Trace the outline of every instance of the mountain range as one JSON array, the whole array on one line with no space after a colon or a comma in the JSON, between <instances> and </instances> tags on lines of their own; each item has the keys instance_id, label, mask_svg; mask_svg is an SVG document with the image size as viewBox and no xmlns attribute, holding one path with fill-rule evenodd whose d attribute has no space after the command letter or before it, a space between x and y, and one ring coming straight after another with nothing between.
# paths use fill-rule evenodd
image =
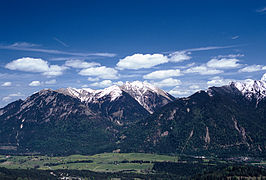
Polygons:
<instances>
[{"instance_id":1,"label":"mountain range","mask_svg":"<svg viewBox=\"0 0 266 180\"><path fill-rule=\"evenodd\" d=\"M204 91L199 91L187 98L175 98L166 92L146 82L127 82L120 86L115 85L101 90L94 90L87 88L80 89L70 88L54 90L46 89L40 91L23 100L15 101L0 109L0 152L11 153L36 153L57 155L76 154L91 154L105 152L144 152L206 155L231 155L236 154L241 155L246 154L258 156L265 156L266 148L266 75L260 80L248 80L244 82L233 82L228 85L220 87L211 87Z\"/></svg>"}]
</instances>

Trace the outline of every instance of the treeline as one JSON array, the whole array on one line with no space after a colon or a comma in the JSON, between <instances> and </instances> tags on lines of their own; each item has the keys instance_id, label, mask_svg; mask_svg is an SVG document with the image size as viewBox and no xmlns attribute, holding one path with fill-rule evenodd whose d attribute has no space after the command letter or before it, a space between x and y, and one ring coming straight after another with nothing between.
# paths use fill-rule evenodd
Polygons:
<instances>
[{"instance_id":1,"label":"treeline","mask_svg":"<svg viewBox=\"0 0 266 180\"><path fill-rule=\"evenodd\" d=\"M141 174L131 173L125 172L127 173L119 172L114 173L108 172L95 172L87 170L52 170L54 171L48 170L43 170L31 169L27 170L19 169L21 170L12 169L0 168L0 179L3 180L21 180L19 179L28 180L45 180L50 179L48 180L67 178L67 177L71 179L77 179L81 178L87 180L109 180L113 178L118 178L122 180L126 180L141 179L150 180L173 179L180 179L178 176L170 174Z\"/></svg>"},{"instance_id":2,"label":"treeline","mask_svg":"<svg viewBox=\"0 0 266 180\"><path fill-rule=\"evenodd\" d=\"M50 180L57 179L56 177L49 173L51 172L47 171L43 171L34 169L26 169L28 170L22 169L11 169L1 168L0 166L0 179L3 180L21 180L19 179L28 180L45 180L49 179Z\"/></svg>"},{"instance_id":3,"label":"treeline","mask_svg":"<svg viewBox=\"0 0 266 180\"><path fill-rule=\"evenodd\" d=\"M209 163L185 163L163 162L156 162L153 167L153 170L157 173L164 173L175 174L182 177L190 177L190 179L202 179L206 180L219 179L226 179L230 178L236 179L234 178L241 179L248 179L251 177L257 178L264 179L266 180L266 171L265 167L261 167L248 165L233 164L215 163L217 164Z\"/></svg>"},{"instance_id":4,"label":"treeline","mask_svg":"<svg viewBox=\"0 0 266 180\"><path fill-rule=\"evenodd\" d=\"M261 167L246 165L239 165L235 166L230 166L226 168L217 170L217 171L206 173L204 174L200 174L195 177L197 179L226 179L231 178L232 180L237 179L244 180L253 179L257 179L266 180L266 171L265 167Z\"/></svg>"}]
</instances>

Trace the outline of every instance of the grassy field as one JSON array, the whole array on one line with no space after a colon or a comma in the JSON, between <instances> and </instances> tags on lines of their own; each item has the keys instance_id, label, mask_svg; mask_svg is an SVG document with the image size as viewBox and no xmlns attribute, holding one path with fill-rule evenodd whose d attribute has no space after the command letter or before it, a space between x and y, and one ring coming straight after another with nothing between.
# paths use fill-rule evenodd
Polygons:
<instances>
[{"instance_id":1,"label":"grassy field","mask_svg":"<svg viewBox=\"0 0 266 180\"><path fill-rule=\"evenodd\" d=\"M44 170L68 169L79 170L89 170L99 172L108 172L131 171L141 173L146 173L151 171L154 162L161 162L165 161L170 162L177 162L179 157L173 156L159 155L155 154L133 153L104 153L102 154L98 154L91 156L78 155L74 155L63 157L36 156L6 156L0 155L0 167L3 167L11 169L28 169L32 168Z\"/></svg>"}]
</instances>

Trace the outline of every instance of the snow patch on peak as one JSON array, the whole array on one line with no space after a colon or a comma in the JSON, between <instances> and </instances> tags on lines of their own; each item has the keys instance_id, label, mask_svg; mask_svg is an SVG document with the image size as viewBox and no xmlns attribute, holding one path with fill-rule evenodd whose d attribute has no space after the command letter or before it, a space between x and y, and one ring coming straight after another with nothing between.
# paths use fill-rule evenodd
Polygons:
<instances>
[{"instance_id":1,"label":"snow patch on peak","mask_svg":"<svg viewBox=\"0 0 266 180\"><path fill-rule=\"evenodd\" d=\"M113 101L122 95L122 91L119 86L115 85L111 86L102 90L97 90L93 93L95 94L97 98L101 98L108 95L111 96L111 101Z\"/></svg>"},{"instance_id":2,"label":"snow patch on peak","mask_svg":"<svg viewBox=\"0 0 266 180\"><path fill-rule=\"evenodd\" d=\"M140 81L136 81L130 82L126 81L126 82L123 86L122 84L122 88L127 89L143 90L141 91L144 93L148 90L150 90L156 92L158 91L158 88L154 86L146 81L142 82Z\"/></svg>"},{"instance_id":3,"label":"snow patch on peak","mask_svg":"<svg viewBox=\"0 0 266 180\"><path fill-rule=\"evenodd\" d=\"M152 113L154 112L153 107L153 105L154 107L156 102L152 102L154 97L151 97L151 94L157 94L158 96L162 96L167 99L168 102L172 100L168 93L158 88L151 84L146 81L142 82L141 81L137 81L129 82L128 81L121 86L120 87L121 89L126 92L130 95L141 105L150 113Z\"/></svg>"},{"instance_id":4,"label":"snow patch on peak","mask_svg":"<svg viewBox=\"0 0 266 180\"><path fill-rule=\"evenodd\" d=\"M115 100L116 99L122 95L122 90L117 86L115 85L104 89L96 90L94 90L90 88L81 88L83 89L71 88L61 89L57 90L57 91L71 96L79 99L83 102L96 102L98 99L108 95L111 96L111 101Z\"/></svg>"},{"instance_id":5,"label":"snow patch on peak","mask_svg":"<svg viewBox=\"0 0 266 180\"><path fill-rule=\"evenodd\" d=\"M125 83L121 86L119 87L123 88L121 89L129 93L130 94L129 92L131 91L138 92L138 94L144 94L148 91L150 91L159 95L161 95L165 97L170 100L170 99L166 92L149 83L146 81L142 82L140 81L136 81L130 82L126 81L126 83Z\"/></svg>"},{"instance_id":6,"label":"snow patch on peak","mask_svg":"<svg viewBox=\"0 0 266 180\"><path fill-rule=\"evenodd\" d=\"M72 88L68 87L70 88L63 89L60 91L67 94L73 97L75 97L79 99L83 102L83 101L87 101L90 96L95 90L93 90L89 88L78 89L76 88Z\"/></svg>"},{"instance_id":7,"label":"snow patch on peak","mask_svg":"<svg viewBox=\"0 0 266 180\"><path fill-rule=\"evenodd\" d=\"M236 82L230 83L234 86L246 97L249 99L252 99L254 96L258 101L266 97L266 81L258 80L256 80L248 79L243 82Z\"/></svg>"}]
</instances>

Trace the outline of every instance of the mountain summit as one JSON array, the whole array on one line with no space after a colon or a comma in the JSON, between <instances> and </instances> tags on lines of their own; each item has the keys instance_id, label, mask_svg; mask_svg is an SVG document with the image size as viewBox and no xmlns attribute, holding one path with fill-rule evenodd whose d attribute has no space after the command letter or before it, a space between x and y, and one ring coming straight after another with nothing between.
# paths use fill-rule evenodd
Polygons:
<instances>
[{"instance_id":1,"label":"mountain summit","mask_svg":"<svg viewBox=\"0 0 266 180\"><path fill-rule=\"evenodd\" d=\"M151 84L145 81L144 82L138 81L128 82L127 80L127 82L120 86L115 85L99 90L93 90L89 88L77 89L75 88L59 89L58 92L62 92L72 96L79 99L83 102L94 103L98 103L100 98L101 99L108 96L110 99L110 101L114 101L118 99L123 95L123 92L127 93L133 98L144 108L151 114L159 108L174 100L175 100L175 98L163 90L158 88Z\"/></svg>"},{"instance_id":2,"label":"mountain summit","mask_svg":"<svg viewBox=\"0 0 266 180\"><path fill-rule=\"evenodd\" d=\"M266 149L265 142L266 134L266 99L265 92L266 90L265 81L259 80L248 80L244 82L233 82L228 85L220 87L211 87L205 91L199 91L189 97L181 98L169 103L145 119L140 121L125 133L120 148L125 152L145 152L193 154L197 155L210 154L226 156L235 155L266 155ZM135 146L130 146L130 144L135 144Z\"/></svg>"}]
</instances>

